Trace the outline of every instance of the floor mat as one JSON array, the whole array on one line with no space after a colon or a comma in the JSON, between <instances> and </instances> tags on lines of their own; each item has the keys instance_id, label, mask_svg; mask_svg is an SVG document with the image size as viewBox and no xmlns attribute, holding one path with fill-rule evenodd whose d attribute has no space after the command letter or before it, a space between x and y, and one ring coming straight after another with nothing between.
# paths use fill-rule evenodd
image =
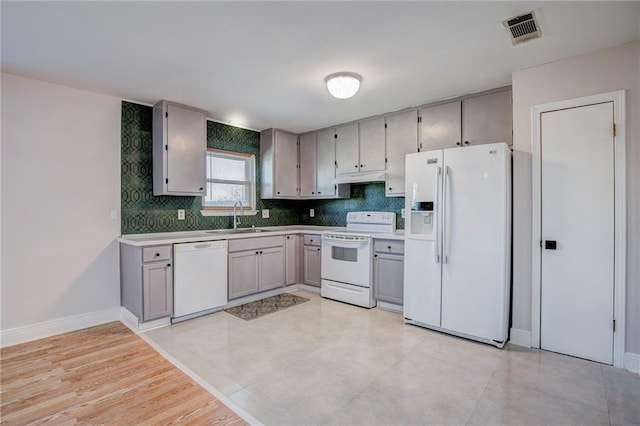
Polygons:
<instances>
[{"instance_id":1,"label":"floor mat","mask_svg":"<svg viewBox=\"0 0 640 426\"><path fill-rule=\"evenodd\" d=\"M309 299L288 293L284 293L263 299L227 309L224 310L231 314L248 321L283 309L309 301Z\"/></svg>"}]
</instances>

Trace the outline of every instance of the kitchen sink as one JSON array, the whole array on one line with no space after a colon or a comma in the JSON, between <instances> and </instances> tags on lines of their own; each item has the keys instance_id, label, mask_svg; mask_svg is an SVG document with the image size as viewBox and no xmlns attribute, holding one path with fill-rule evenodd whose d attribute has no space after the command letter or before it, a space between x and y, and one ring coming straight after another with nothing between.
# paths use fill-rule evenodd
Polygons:
<instances>
[{"instance_id":1,"label":"kitchen sink","mask_svg":"<svg viewBox=\"0 0 640 426\"><path fill-rule=\"evenodd\" d=\"M217 230L207 231L207 233L218 234L228 234L249 233L256 233L269 232L272 230L268 230L257 228L239 228L237 229L221 229Z\"/></svg>"}]
</instances>

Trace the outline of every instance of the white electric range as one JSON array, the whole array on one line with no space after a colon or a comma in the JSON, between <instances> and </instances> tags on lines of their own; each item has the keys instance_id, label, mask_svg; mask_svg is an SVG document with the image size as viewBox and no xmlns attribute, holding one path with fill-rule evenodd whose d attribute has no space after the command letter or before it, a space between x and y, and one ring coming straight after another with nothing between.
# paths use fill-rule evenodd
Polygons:
<instances>
[{"instance_id":1,"label":"white electric range","mask_svg":"<svg viewBox=\"0 0 640 426\"><path fill-rule=\"evenodd\" d=\"M346 231L329 231L322 234L321 285L321 296L332 299L368 308L376 306L373 288L373 238L374 234L393 233L396 228L396 214L391 212L348 212Z\"/></svg>"}]
</instances>

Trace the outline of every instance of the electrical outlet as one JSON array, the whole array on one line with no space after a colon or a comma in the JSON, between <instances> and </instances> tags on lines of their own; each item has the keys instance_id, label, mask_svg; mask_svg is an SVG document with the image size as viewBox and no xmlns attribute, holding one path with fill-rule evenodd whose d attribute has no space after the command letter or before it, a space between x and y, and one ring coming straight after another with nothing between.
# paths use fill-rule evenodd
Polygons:
<instances>
[{"instance_id":1,"label":"electrical outlet","mask_svg":"<svg viewBox=\"0 0 640 426\"><path fill-rule=\"evenodd\" d=\"M269 210L267 209L263 209L262 212L262 218L267 218L271 217L269 215Z\"/></svg>"},{"instance_id":2,"label":"electrical outlet","mask_svg":"<svg viewBox=\"0 0 640 426\"><path fill-rule=\"evenodd\" d=\"M401 210L401 217L404 218L405 218L405 210L403 207Z\"/></svg>"},{"instance_id":3,"label":"electrical outlet","mask_svg":"<svg viewBox=\"0 0 640 426\"><path fill-rule=\"evenodd\" d=\"M185 210L183 209L178 209L178 220L184 220L185 218Z\"/></svg>"},{"instance_id":4,"label":"electrical outlet","mask_svg":"<svg viewBox=\"0 0 640 426\"><path fill-rule=\"evenodd\" d=\"M310 212L309 213L311 218L315 217L315 213L314 209L310 209Z\"/></svg>"}]
</instances>

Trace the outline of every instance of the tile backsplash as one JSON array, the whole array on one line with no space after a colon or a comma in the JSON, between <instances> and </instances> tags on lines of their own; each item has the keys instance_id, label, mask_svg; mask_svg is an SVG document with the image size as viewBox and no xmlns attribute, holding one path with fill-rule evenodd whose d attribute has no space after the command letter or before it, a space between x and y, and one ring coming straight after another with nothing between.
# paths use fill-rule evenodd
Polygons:
<instances>
[{"instance_id":1,"label":"tile backsplash","mask_svg":"<svg viewBox=\"0 0 640 426\"><path fill-rule=\"evenodd\" d=\"M232 218L227 216L210 216L204 217L200 214L201 198L184 196L154 196L152 186L152 107L122 101L121 183L122 221L122 234L129 234L228 228L232 227ZM254 154L256 158L257 194L257 210L269 209L270 217L264 220L260 215L243 217L241 226L271 226L301 224L310 225L345 226L346 212L354 210L370 210L393 211L397 213L397 227L403 229L403 222L399 213L405 198L390 198L384 197L384 183L352 184L351 198L338 200L261 200L260 195L260 133L207 120L207 147ZM185 220L177 220L177 209L185 209ZM315 209L315 217L309 217L309 208Z\"/></svg>"}]
</instances>

